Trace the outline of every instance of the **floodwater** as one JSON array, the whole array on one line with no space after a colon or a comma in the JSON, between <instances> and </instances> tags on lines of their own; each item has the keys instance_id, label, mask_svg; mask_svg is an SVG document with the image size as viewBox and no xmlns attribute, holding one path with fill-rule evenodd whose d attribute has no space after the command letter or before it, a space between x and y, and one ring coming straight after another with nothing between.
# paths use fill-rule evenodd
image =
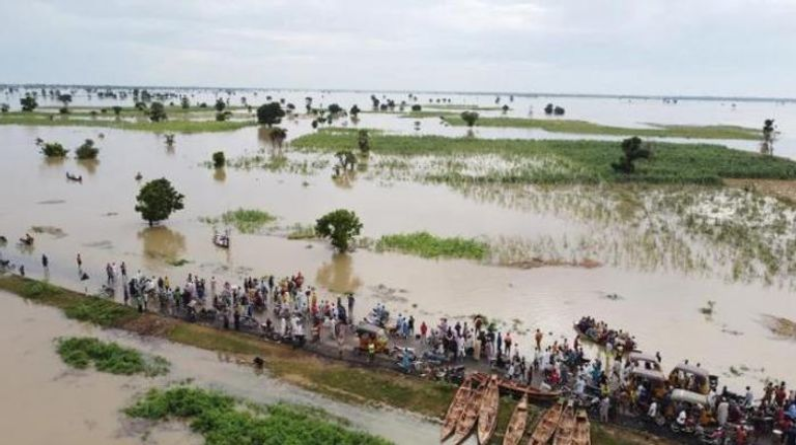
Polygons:
<instances>
[{"instance_id":1,"label":"floodwater","mask_svg":"<svg viewBox=\"0 0 796 445\"><path fill-rule=\"evenodd\" d=\"M29 276L44 277L39 256L47 253L51 265L47 275L53 281L81 290L98 290L106 263L125 261L131 274L139 269L147 275L170 275L173 284L191 273L238 281L245 276L303 274L322 289L357 291L360 309L384 301L395 311L431 322L442 316L462 318L478 313L503 321L502 329L516 329L521 350L530 352L531 338L521 333L539 328L557 338L572 337L571 323L588 314L634 334L644 351L663 354L665 369L687 358L720 375L736 391L748 383L759 389L761 377L787 379L791 370L786 366L796 349L796 343L773 337L762 322L767 313L796 320L796 304L788 288L758 282L734 282L719 274L693 272L673 267L637 268L618 260L597 268L549 267L526 270L482 265L465 261L436 261L395 254L382 254L362 249L347 255L334 255L325 243L290 241L281 236L233 234L231 250L218 249L211 244L212 227L198 220L241 207L263 209L279 217L278 225L307 224L336 207L353 209L364 223L364 236L376 238L383 234L424 230L440 235L517 240L576 239L589 234L623 238L621 231L609 231L559 209L556 202L530 208L475 197L444 185L360 178L344 187L330 179L330 167L308 174L227 168L223 175L203 166L213 152L224 149L229 159L271 148L254 127L228 133L178 135L175 147L169 150L158 135L106 129L0 126L4 162L0 163L0 232L11 240L1 255L26 266ZM564 105L569 117L617 125L640 125L646 122L692 124L734 124L756 126L769 116L783 122L795 113L793 104L739 102L735 108L718 102L682 102L678 105L613 99L517 98L512 113L526 114L531 105L537 113L548 100ZM140 171L146 180L166 176L185 197L185 209L173 215L163 227L149 228L132 209L139 185L133 178ZM37 137L73 148L92 137L102 150L98 164L82 164L72 159L54 163L43 160L33 143ZM414 133L412 120L389 115L362 114L359 126ZM55 226L66 236L38 235L34 249L22 249L13 241L35 226ZM346 109L353 103L370 104L365 94L326 93L323 103L339 102ZM424 119L419 133L463 134L467 129L440 126L434 119ZM478 129L481 137L527 137L535 131ZM307 118L284 123L291 138L311 130ZM75 257L79 251L92 280L78 282ZM459 102L489 104L493 96L461 96ZM784 127L779 151L789 155L788 138L795 133ZM301 108L305 92L286 92L284 96ZM716 301L716 311L709 320L699 312L710 301ZM65 182L65 172L83 175L83 185ZM545 201L553 195L543 190L530 190L536 200ZM168 264L182 258L191 262L179 268ZM619 294L620 300L605 299L605 294ZM730 369L750 369L732 376ZM384 293L379 286L398 291Z\"/></svg>"},{"instance_id":2,"label":"floodwater","mask_svg":"<svg viewBox=\"0 0 796 445\"><path fill-rule=\"evenodd\" d=\"M439 425L424 421L413 415L393 410L356 407L332 401L256 373L249 367L237 365L233 357L174 344L162 340L149 338L143 339L125 332L100 329L66 319L56 309L36 305L0 291L0 355L3 365L0 369L0 425L5 443L17 445L55 443L66 445L123 445L134 444L191 445L205 443L200 436L189 431L188 426L173 422L154 426L128 418L120 412L148 389L191 380L192 385L220 390L228 394L262 404L286 402L319 407L336 416L350 421L352 426L389 439L398 444L435 444ZM72 369L63 364L55 351L54 339L60 336L93 336L168 358L172 365L169 375L152 379L134 376L115 376L90 370L82 371Z\"/></svg>"}]
</instances>

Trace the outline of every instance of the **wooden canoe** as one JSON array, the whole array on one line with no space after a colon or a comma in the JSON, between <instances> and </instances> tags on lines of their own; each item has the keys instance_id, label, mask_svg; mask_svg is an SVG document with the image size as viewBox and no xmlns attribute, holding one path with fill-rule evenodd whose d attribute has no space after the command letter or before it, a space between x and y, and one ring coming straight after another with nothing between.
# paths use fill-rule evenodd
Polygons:
<instances>
[{"instance_id":1,"label":"wooden canoe","mask_svg":"<svg viewBox=\"0 0 796 445\"><path fill-rule=\"evenodd\" d=\"M470 380L466 379L465 380L457 391L444 419L441 435L441 441L443 442L453 434L456 430L456 426L459 419L460 419L472 392Z\"/></svg>"},{"instance_id":2,"label":"wooden canoe","mask_svg":"<svg viewBox=\"0 0 796 445\"><path fill-rule=\"evenodd\" d=\"M482 396L485 390L484 387L479 387L471 391L464 409L461 413L461 416L456 423L455 442L457 445L463 442L471 433L478 419Z\"/></svg>"},{"instance_id":3,"label":"wooden canoe","mask_svg":"<svg viewBox=\"0 0 796 445\"><path fill-rule=\"evenodd\" d=\"M574 436L575 426L575 417L574 408L571 401L564 410L562 416L555 433L553 445L572 445L572 441Z\"/></svg>"},{"instance_id":4,"label":"wooden canoe","mask_svg":"<svg viewBox=\"0 0 796 445\"><path fill-rule=\"evenodd\" d=\"M556 430L560 421L564 407L563 401L560 401L545 412L536 426L532 435L527 445L545 445L549 442Z\"/></svg>"},{"instance_id":5,"label":"wooden canoe","mask_svg":"<svg viewBox=\"0 0 796 445\"><path fill-rule=\"evenodd\" d=\"M482 398L478 418L478 440L480 444L487 444L491 438L495 431L499 406L499 388L497 376L492 376L486 388Z\"/></svg>"},{"instance_id":6,"label":"wooden canoe","mask_svg":"<svg viewBox=\"0 0 796 445\"><path fill-rule=\"evenodd\" d=\"M528 399L527 395L524 395L516 407L509 422L507 430L504 436L503 445L518 445L524 434L526 428L528 416Z\"/></svg>"},{"instance_id":7,"label":"wooden canoe","mask_svg":"<svg viewBox=\"0 0 796 445\"><path fill-rule=\"evenodd\" d=\"M579 409L576 416L575 429L572 445L591 445L590 424L587 413L584 409Z\"/></svg>"}]
</instances>

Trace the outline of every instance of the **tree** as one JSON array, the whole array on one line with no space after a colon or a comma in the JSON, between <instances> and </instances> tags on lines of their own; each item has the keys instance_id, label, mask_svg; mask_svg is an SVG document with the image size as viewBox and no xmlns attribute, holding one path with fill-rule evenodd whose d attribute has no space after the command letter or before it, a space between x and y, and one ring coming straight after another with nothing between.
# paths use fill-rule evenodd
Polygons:
<instances>
[{"instance_id":1,"label":"tree","mask_svg":"<svg viewBox=\"0 0 796 445\"><path fill-rule=\"evenodd\" d=\"M503 114L506 114L510 109L510 107L506 104L505 104L501 107Z\"/></svg>"},{"instance_id":2,"label":"tree","mask_svg":"<svg viewBox=\"0 0 796 445\"><path fill-rule=\"evenodd\" d=\"M4 114L9 112L10 111L10 107L9 104L5 103L1 103L3 104L0 104L0 112Z\"/></svg>"},{"instance_id":3,"label":"tree","mask_svg":"<svg viewBox=\"0 0 796 445\"><path fill-rule=\"evenodd\" d=\"M226 107L226 103L220 98L218 98L214 106L217 112L223 112Z\"/></svg>"},{"instance_id":4,"label":"tree","mask_svg":"<svg viewBox=\"0 0 796 445\"><path fill-rule=\"evenodd\" d=\"M287 136L287 130L280 127L276 127L271 129L269 137L273 146L277 148L281 148Z\"/></svg>"},{"instance_id":5,"label":"tree","mask_svg":"<svg viewBox=\"0 0 796 445\"><path fill-rule=\"evenodd\" d=\"M563 107L559 106L555 106L553 110L553 114L557 116L561 116L565 114L565 110Z\"/></svg>"},{"instance_id":6,"label":"tree","mask_svg":"<svg viewBox=\"0 0 796 445\"><path fill-rule=\"evenodd\" d=\"M356 104L352 106L349 113L352 117L356 118L361 111L357 105Z\"/></svg>"},{"instance_id":7,"label":"tree","mask_svg":"<svg viewBox=\"0 0 796 445\"><path fill-rule=\"evenodd\" d=\"M70 94L59 94L57 98L59 102L61 102L62 103L64 108L67 108L68 106L72 101L72 95Z\"/></svg>"},{"instance_id":8,"label":"tree","mask_svg":"<svg viewBox=\"0 0 796 445\"><path fill-rule=\"evenodd\" d=\"M69 150L65 149L62 144L55 142L49 143L45 143L41 140L37 140L37 144L40 148L40 152L44 155L49 158L63 158L67 156Z\"/></svg>"},{"instance_id":9,"label":"tree","mask_svg":"<svg viewBox=\"0 0 796 445\"><path fill-rule=\"evenodd\" d=\"M220 151L213 153L212 158L213 164L215 168L220 168L225 166L226 164L225 155L223 151Z\"/></svg>"},{"instance_id":10,"label":"tree","mask_svg":"<svg viewBox=\"0 0 796 445\"><path fill-rule=\"evenodd\" d=\"M375 95L371 95L371 100L373 105L373 109L377 111L380 109L380 101Z\"/></svg>"},{"instance_id":11,"label":"tree","mask_svg":"<svg viewBox=\"0 0 796 445\"><path fill-rule=\"evenodd\" d=\"M461 118L467 123L468 127L473 127L475 123L478 119L480 115L476 112L472 111L465 111L461 113Z\"/></svg>"},{"instance_id":12,"label":"tree","mask_svg":"<svg viewBox=\"0 0 796 445\"><path fill-rule=\"evenodd\" d=\"M137 204L134 211L141 213L142 218L148 222L150 226L160 221L167 220L171 213L180 210L184 208L183 202L184 196L175 190L171 183L166 178L161 178L149 182L144 185L137 196Z\"/></svg>"},{"instance_id":13,"label":"tree","mask_svg":"<svg viewBox=\"0 0 796 445\"><path fill-rule=\"evenodd\" d=\"M95 142L91 139L86 139L84 143L79 146L75 151L76 157L81 160L92 160L97 158L99 152L99 148L95 146Z\"/></svg>"},{"instance_id":14,"label":"tree","mask_svg":"<svg viewBox=\"0 0 796 445\"><path fill-rule=\"evenodd\" d=\"M358 146L361 153L366 156L370 153L371 147L369 132L366 130L360 130L358 133Z\"/></svg>"},{"instance_id":15,"label":"tree","mask_svg":"<svg viewBox=\"0 0 796 445\"><path fill-rule=\"evenodd\" d=\"M610 164L617 173L631 174L635 172L635 167L634 162L638 159L649 159L652 154L652 149L648 146L645 147L642 140L638 137L633 137L624 140L621 145L624 155L624 156L620 158L619 162Z\"/></svg>"},{"instance_id":16,"label":"tree","mask_svg":"<svg viewBox=\"0 0 796 445\"><path fill-rule=\"evenodd\" d=\"M412 112L421 112L422 110L422 106L419 104L413 104L411 108Z\"/></svg>"},{"instance_id":17,"label":"tree","mask_svg":"<svg viewBox=\"0 0 796 445\"><path fill-rule=\"evenodd\" d=\"M270 127L281 122L281 118L285 116L285 112L278 102L272 102L260 106L257 110L257 115L258 123L267 125Z\"/></svg>"},{"instance_id":18,"label":"tree","mask_svg":"<svg viewBox=\"0 0 796 445\"><path fill-rule=\"evenodd\" d=\"M189 109L190 107L190 101L188 97L187 96L183 96L181 99L181 108L185 110Z\"/></svg>"},{"instance_id":19,"label":"tree","mask_svg":"<svg viewBox=\"0 0 796 445\"><path fill-rule=\"evenodd\" d=\"M774 147L774 143L777 136L777 132L775 127L775 123L774 119L765 119L762 131L763 139L761 143L760 150L761 154L768 155L773 155Z\"/></svg>"},{"instance_id":20,"label":"tree","mask_svg":"<svg viewBox=\"0 0 796 445\"><path fill-rule=\"evenodd\" d=\"M348 150L344 150L336 153L335 152L335 156L338 160L338 164L340 168L345 171L351 170L355 167L357 163L357 159L355 154Z\"/></svg>"},{"instance_id":21,"label":"tree","mask_svg":"<svg viewBox=\"0 0 796 445\"><path fill-rule=\"evenodd\" d=\"M38 106L38 104L35 97L31 96L30 94L26 94L26 96L20 99L20 103L23 112L31 112L35 110Z\"/></svg>"},{"instance_id":22,"label":"tree","mask_svg":"<svg viewBox=\"0 0 796 445\"><path fill-rule=\"evenodd\" d=\"M346 252L349 248L350 243L361 231L363 226L356 214L352 211L343 209L339 209L325 215L316 221L315 233L322 238L330 238L332 245L340 252Z\"/></svg>"},{"instance_id":23,"label":"tree","mask_svg":"<svg viewBox=\"0 0 796 445\"><path fill-rule=\"evenodd\" d=\"M343 112L343 110L341 106L335 103L332 104L330 104L327 108L328 112L333 115L337 115Z\"/></svg>"},{"instance_id":24,"label":"tree","mask_svg":"<svg viewBox=\"0 0 796 445\"><path fill-rule=\"evenodd\" d=\"M116 117L119 117L122 111L122 107L120 106L113 106L112 109Z\"/></svg>"},{"instance_id":25,"label":"tree","mask_svg":"<svg viewBox=\"0 0 796 445\"><path fill-rule=\"evenodd\" d=\"M215 118L216 121L221 122L227 121L232 115L232 112L228 111L224 111L222 112L217 112Z\"/></svg>"},{"instance_id":26,"label":"tree","mask_svg":"<svg viewBox=\"0 0 796 445\"><path fill-rule=\"evenodd\" d=\"M150 106L149 113L149 117L152 122L159 122L167 120L167 116L164 105L160 102L153 102Z\"/></svg>"},{"instance_id":27,"label":"tree","mask_svg":"<svg viewBox=\"0 0 796 445\"><path fill-rule=\"evenodd\" d=\"M549 103L545 106L544 111L546 115L552 115L554 110L554 105L551 103Z\"/></svg>"},{"instance_id":28,"label":"tree","mask_svg":"<svg viewBox=\"0 0 796 445\"><path fill-rule=\"evenodd\" d=\"M175 135L171 133L168 133L164 135L165 139L165 144L166 142L167 147L171 147L174 145L175 141Z\"/></svg>"}]
</instances>

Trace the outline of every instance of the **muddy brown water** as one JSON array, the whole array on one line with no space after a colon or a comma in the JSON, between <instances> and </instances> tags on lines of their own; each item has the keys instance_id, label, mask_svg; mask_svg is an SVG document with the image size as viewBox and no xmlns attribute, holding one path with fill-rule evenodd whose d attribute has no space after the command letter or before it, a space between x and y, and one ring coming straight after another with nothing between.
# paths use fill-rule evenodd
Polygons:
<instances>
[{"instance_id":1,"label":"muddy brown water","mask_svg":"<svg viewBox=\"0 0 796 445\"><path fill-rule=\"evenodd\" d=\"M125 332L100 329L66 319L55 309L29 303L11 294L0 292L0 357L0 428L3 432L3 442L16 445L53 443L78 445L127 444L191 445L204 443L201 437L189 431L187 426L174 422L155 426L127 418L121 411L149 388L166 386L190 380L193 385L214 389L261 404L284 402L319 407L334 415L350 421L352 426L389 439L398 444L437 444L438 425L401 411L345 405L256 373L249 367L235 364L235 357L182 346L158 339L142 338ZM60 336L93 336L168 358L172 366L169 375L152 379L134 376L116 376L89 370L74 370L64 365L56 354L53 340Z\"/></svg>"},{"instance_id":2,"label":"muddy brown water","mask_svg":"<svg viewBox=\"0 0 796 445\"><path fill-rule=\"evenodd\" d=\"M759 379L766 376L782 379L792 378L786 359L796 351L796 344L773 337L761 320L766 313L796 320L796 302L788 290L756 283L746 284L665 269L644 272L611 265L594 269L552 267L524 270L485 266L465 261L438 261L361 250L348 255L334 255L326 244L287 240L279 236L233 234L233 248L224 251L211 245L212 227L198 220L240 207L264 209L280 217L277 225L307 224L326 212L340 207L355 210L365 224L364 235L375 238L383 234L424 230L440 235L537 237L584 233L592 227L552 211L530 210L470 198L446 186L403 182L357 180L349 189L337 186L326 171L311 175L227 169L223 177L200 165L216 150L226 150L228 158L269 147L254 127L233 132L177 136L176 146L170 151L158 135L105 129L2 126L0 130L4 159L0 166L0 232L9 238L9 244L0 250L3 256L26 266L29 276L43 277L39 256L46 253L50 259L49 279L76 289L98 290L106 263L125 261L131 274L140 269L145 275L169 275L175 284L191 273L238 281L244 276L270 274L282 276L302 271L313 283L328 289L357 291L360 312L384 298L377 286L403 290L387 300L394 313L409 313L433 323L441 315L462 319L481 312L521 331L539 328L557 338L572 337L571 323L586 313L633 333L646 352L662 352L665 369L687 358L722 376L742 367L766 370L726 376L725 382L737 390L748 383L760 388ZM173 215L163 227L148 228L133 210L139 171L146 180L166 176L186 195L186 209ZM33 146L37 137L73 148L87 138L94 138L101 149L99 164L88 167L72 159L48 163ZM14 242L33 226L52 226L63 230L65 237L38 234L34 249L23 249ZM75 256L79 251L92 280L78 282ZM307 120L286 123L291 138L310 130ZM716 313L709 320L698 311L709 300L716 301ZM67 183L65 172L83 174L83 184ZM522 351L530 352L531 336L517 338ZM192 263L172 268L168 262L183 259ZM603 297L611 292L623 297L616 301ZM379 123L399 119L379 115Z\"/></svg>"}]
</instances>

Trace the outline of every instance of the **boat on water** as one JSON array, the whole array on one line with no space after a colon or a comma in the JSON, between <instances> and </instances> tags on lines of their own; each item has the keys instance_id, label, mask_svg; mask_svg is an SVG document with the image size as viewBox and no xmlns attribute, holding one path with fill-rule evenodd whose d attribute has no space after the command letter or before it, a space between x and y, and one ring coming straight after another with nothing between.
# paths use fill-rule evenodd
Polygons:
<instances>
[{"instance_id":1,"label":"boat on water","mask_svg":"<svg viewBox=\"0 0 796 445\"><path fill-rule=\"evenodd\" d=\"M503 445L518 445L524 434L526 428L528 416L528 396L525 394L515 408L504 436Z\"/></svg>"},{"instance_id":2,"label":"boat on water","mask_svg":"<svg viewBox=\"0 0 796 445\"><path fill-rule=\"evenodd\" d=\"M451 436L455 432L458 421L461 417L462 413L465 409L473 390L469 378L464 381L457 391L451 403L444 419L441 435L441 442L443 442Z\"/></svg>"},{"instance_id":3,"label":"boat on water","mask_svg":"<svg viewBox=\"0 0 796 445\"><path fill-rule=\"evenodd\" d=\"M477 422L482 398L485 391L485 387L481 386L472 390L465 406L456 424L455 440L455 444L461 444L471 433Z\"/></svg>"},{"instance_id":4,"label":"boat on water","mask_svg":"<svg viewBox=\"0 0 796 445\"><path fill-rule=\"evenodd\" d=\"M575 429L575 425L576 421L573 403L570 401L564 409L562 415L555 433L553 445L572 445Z\"/></svg>"},{"instance_id":5,"label":"boat on water","mask_svg":"<svg viewBox=\"0 0 796 445\"><path fill-rule=\"evenodd\" d=\"M222 248L229 249L230 245L230 236L229 229L223 233L217 233L219 232L214 233L212 241L217 246Z\"/></svg>"},{"instance_id":6,"label":"boat on water","mask_svg":"<svg viewBox=\"0 0 796 445\"><path fill-rule=\"evenodd\" d=\"M484 444L488 443L495 431L497 423L497 418L499 407L499 390L498 377L494 374L488 383L481 401L478 418L478 440L480 444Z\"/></svg>"},{"instance_id":7,"label":"boat on water","mask_svg":"<svg viewBox=\"0 0 796 445\"><path fill-rule=\"evenodd\" d=\"M564 403L560 400L557 404L547 410L543 415L537 424L527 445L546 445L553 436L561 419L564 408Z\"/></svg>"},{"instance_id":8,"label":"boat on water","mask_svg":"<svg viewBox=\"0 0 796 445\"><path fill-rule=\"evenodd\" d=\"M572 441L572 445L591 445L590 424L586 410L582 409L579 409L576 416L574 435Z\"/></svg>"}]
</instances>

